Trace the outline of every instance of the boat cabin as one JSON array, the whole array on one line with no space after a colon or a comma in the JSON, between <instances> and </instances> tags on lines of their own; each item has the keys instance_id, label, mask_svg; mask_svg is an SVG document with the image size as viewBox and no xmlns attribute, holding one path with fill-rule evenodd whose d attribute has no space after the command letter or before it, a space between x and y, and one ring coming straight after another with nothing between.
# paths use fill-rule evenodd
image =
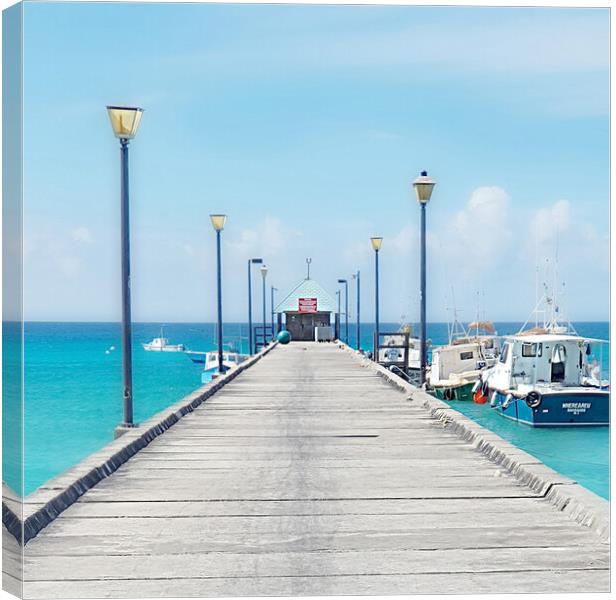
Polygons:
<instances>
[{"instance_id":1,"label":"boat cabin","mask_svg":"<svg viewBox=\"0 0 616 600\"><path fill-rule=\"evenodd\" d=\"M432 361L430 371L430 378L431 382L447 380L453 375L478 371L494 364L499 351L498 338L487 336L476 338L460 338L445 346L434 348L432 352Z\"/></svg>"},{"instance_id":2,"label":"boat cabin","mask_svg":"<svg viewBox=\"0 0 616 600\"><path fill-rule=\"evenodd\" d=\"M331 316L336 310L333 298L313 279L307 277L291 290L283 300L273 309L278 315L279 323L284 319L284 327L290 332L292 341L315 341L315 329L318 328L319 340L324 334L322 328L331 328L332 322Z\"/></svg>"},{"instance_id":3,"label":"boat cabin","mask_svg":"<svg viewBox=\"0 0 616 600\"><path fill-rule=\"evenodd\" d=\"M478 368L477 364L479 357L477 344L473 343L465 343L463 344L451 345L432 350L432 361L430 373L431 379L438 380L444 380L449 379L450 375L469 371L473 371Z\"/></svg>"},{"instance_id":4,"label":"boat cabin","mask_svg":"<svg viewBox=\"0 0 616 600\"><path fill-rule=\"evenodd\" d=\"M509 338L504 343L500 357L490 377L490 384L499 389L516 389L519 385L555 384L566 386L580 386L584 377L593 377L593 367L588 364L587 356L591 353L589 342L583 338L571 335L541 334L539 335L520 335Z\"/></svg>"}]
</instances>

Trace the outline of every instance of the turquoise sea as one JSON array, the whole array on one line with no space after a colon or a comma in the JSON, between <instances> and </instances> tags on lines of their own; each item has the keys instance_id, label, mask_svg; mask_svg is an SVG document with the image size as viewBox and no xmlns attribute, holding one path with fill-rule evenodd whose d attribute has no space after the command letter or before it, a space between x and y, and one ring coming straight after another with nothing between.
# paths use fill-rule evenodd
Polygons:
<instances>
[{"instance_id":1,"label":"turquoise sea","mask_svg":"<svg viewBox=\"0 0 616 600\"><path fill-rule=\"evenodd\" d=\"M24 355L25 359L24 458L24 494L29 494L51 478L74 465L112 440L114 428L122 420L120 324L116 323L65 323L31 322L25 324ZM536 430L507 420L497 415L486 405L480 406L469 403L453 403L457 409L526 451L605 498L609 497L609 428ZM160 323L135 323L133 331L134 407L136 421L141 422L180 399L200 385L202 365L193 364L185 354L145 352L141 344L159 336ZM9 460L19 438L19 422L10 416L18 414L19 406L4 406L3 433L3 480L16 491L20 486L19 461ZM214 349L215 328L213 324L166 324L164 333L171 343L184 343L189 349L202 351ZM247 349L247 324L229 323L224 325L224 338ZM19 328L12 324L5 324L3 343L5 359L19 351ZM606 322L574 324L579 334L608 340L610 325ZM447 323L428 324L428 336L434 344L447 343ZM364 349L372 349L372 325L362 324L361 344ZM499 334L515 333L521 323L496 323ZM349 323L349 343L355 347L355 325ZM382 331L397 331L398 324L382 324ZM607 350L603 365L610 366ZM344 322L340 334L344 340ZM13 403L16 396L6 396ZM18 365L18 355L12 362Z\"/></svg>"}]
</instances>

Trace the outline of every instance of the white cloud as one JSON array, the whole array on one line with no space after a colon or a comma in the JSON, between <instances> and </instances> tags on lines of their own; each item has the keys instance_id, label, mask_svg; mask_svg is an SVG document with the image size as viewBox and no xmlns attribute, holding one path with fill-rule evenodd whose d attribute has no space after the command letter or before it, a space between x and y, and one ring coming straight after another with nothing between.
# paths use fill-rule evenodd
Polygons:
<instances>
[{"instance_id":1,"label":"white cloud","mask_svg":"<svg viewBox=\"0 0 616 600\"><path fill-rule=\"evenodd\" d=\"M493 73L541 73L609 70L609 17L586 13L545 19L510 13L503 19L494 11L489 21L465 22L454 19L441 19L437 22L379 28L372 22L362 29L329 31L319 34L313 29L309 31L288 31L282 35L270 36L266 45L258 38L250 37L234 41L232 46L212 46L207 53L181 54L166 58L166 62L194 65L201 69L227 69L239 65L259 65L258 74L270 66L291 64L310 68L373 67L408 65L458 72Z\"/></svg>"},{"instance_id":2,"label":"white cloud","mask_svg":"<svg viewBox=\"0 0 616 600\"><path fill-rule=\"evenodd\" d=\"M91 230L84 226L80 226L72 230L70 233L73 240L81 243L85 243L90 244L94 242Z\"/></svg>"},{"instance_id":3,"label":"white cloud","mask_svg":"<svg viewBox=\"0 0 616 600\"><path fill-rule=\"evenodd\" d=\"M571 222L571 207L569 201L565 200L557 200L552 206L538 210L533 216L531 223L531 232L535 241L540 244L551 242L568 230Z\"/></svg>"},{"instance_id":4,"label":"white cloud","mask_svg":"<svg viewBox=\"0 0 616 600\"><path fill-rule=\"evenodd\" d=\"M347 244L344 249L343 255L347 264L353 264L357 262L361 264L367 263L370 258L372 258L373 251L370 246L370 244L365 241L354 241Z\"/></svg>"},{"instance_id":5,"label":"white cloud","mask_svg":"<svg viewBox=\"0 0 616 600\"><path fill-rule=\"evenodd\" d=\"M587 263L591 264L592 266L603 270L606 276L609 272L610 250L610 242L608 234L600 234L594 225L586 223L580 224L578 239L583 243L581 244L585 249L585 254L587 258Z\"/></svg>"},{"instance_id":6,"label":"white cloud","mask_svg":"<svg viewBox=\"0 0 616 600\"><path fill-rule=\"evenodd\" d=\"M415 226L407 225L399 231L399 233L391 240L391 244L397 253L408 254L413 250L419 249L419 237L417 228Z\"/></svg>"},{"instance_id":7,"label":"white cloud","mask_svg":"<svg viewBox=\"0 0 616 600\"><path fill-rule=\"evenodd\" d=\"M188 243L177 243L178 247L187 255L191 257L193 257L197 254L193 245Z\"/></svg>"},{"instance_id":8,"label":"white cloud","mask_svg":"<svg viewBox=\"0 0 616 600\"><path fill-rule=\"evenodd\" d=\"M244 229L241 233L238 239L231 239L227 243L236 253L246 257L261 255L269 257L273 257L281 255L288 247L292 241L302 236L302 232L294 229L287 226L278 218L268 216L263 221L259 223L252 229Z\"/></svg>"},{"instance_id":9,"label":"white cloud","mask_svg":"<svg viewBox=\"0 0 616 600\"><path fill-rule=\"evenodd\" d=\"M465 207L453 216L449 229L439 240L441 247L453 266L474 269L480 267L484 268L495 264L503 255L512 236L509 210L510 196L503 188L496 186L485 186L474 189Z\"/></svg>"}]
</instances>

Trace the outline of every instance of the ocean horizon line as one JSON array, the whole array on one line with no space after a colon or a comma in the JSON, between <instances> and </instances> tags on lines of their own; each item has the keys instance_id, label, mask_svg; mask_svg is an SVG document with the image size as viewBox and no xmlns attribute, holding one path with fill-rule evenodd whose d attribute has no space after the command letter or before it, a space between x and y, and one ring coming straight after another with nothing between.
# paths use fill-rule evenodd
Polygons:
<instances>
[{"instance_id":1,"label":"ocean horizon line","mask_svg":"<svg viewBox=\"0 0 616 600\"><path fill-rule=\"evenodd\" d=\"M43 319L16 320L10 319L4 319L1 323L44 323L93 324L121 324L121 320L65 320ZM184 321L162 320L148 321L134 320L131 324L143 324L147 325L154 324L158 325L185 324L200 324L209 325L216 324L216 320L208 321L198 321L188 320ZM611 323L610 318L598 319L580 319L570 320L571 323ZM530 319L487 319L493 323L523 323L527 321L531 323ZM246 320L225 320L222 324L247 324ZM451 324L450 320L429 320L426 324ZM381 323L386 324L401 323L401 319L381 319ZM374 321L361 321L359 325L364 325L369 326L374 325ZM259 319L253 319L253 325L259 326L263 321ZM349 319L349 325L356 325L356 319ZM473 319L463 319L462 323L475 321L474 317ZM413 323L419 323L419 320L410 320L404 322ZM266 320L267 324L271 324L271 320Z\"/></svg>"}]
</instances>

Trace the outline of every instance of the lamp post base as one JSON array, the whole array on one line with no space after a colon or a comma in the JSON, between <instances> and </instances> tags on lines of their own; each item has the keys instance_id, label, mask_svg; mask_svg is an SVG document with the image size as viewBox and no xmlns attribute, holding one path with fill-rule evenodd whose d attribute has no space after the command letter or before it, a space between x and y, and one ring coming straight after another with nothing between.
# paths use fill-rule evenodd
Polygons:
<instances>
[{"instance_id":1,"label":"lamp post base","mask_svg":"<svg viewBox=\"0 0 616 600\"><path fill-rule=\"evenodd\" d=\"M120 437L125 433L137 427L137 424L134 424L122 423L118 425L114 431L114 439L118 439Z\"/></svg>"}]
</instances>

